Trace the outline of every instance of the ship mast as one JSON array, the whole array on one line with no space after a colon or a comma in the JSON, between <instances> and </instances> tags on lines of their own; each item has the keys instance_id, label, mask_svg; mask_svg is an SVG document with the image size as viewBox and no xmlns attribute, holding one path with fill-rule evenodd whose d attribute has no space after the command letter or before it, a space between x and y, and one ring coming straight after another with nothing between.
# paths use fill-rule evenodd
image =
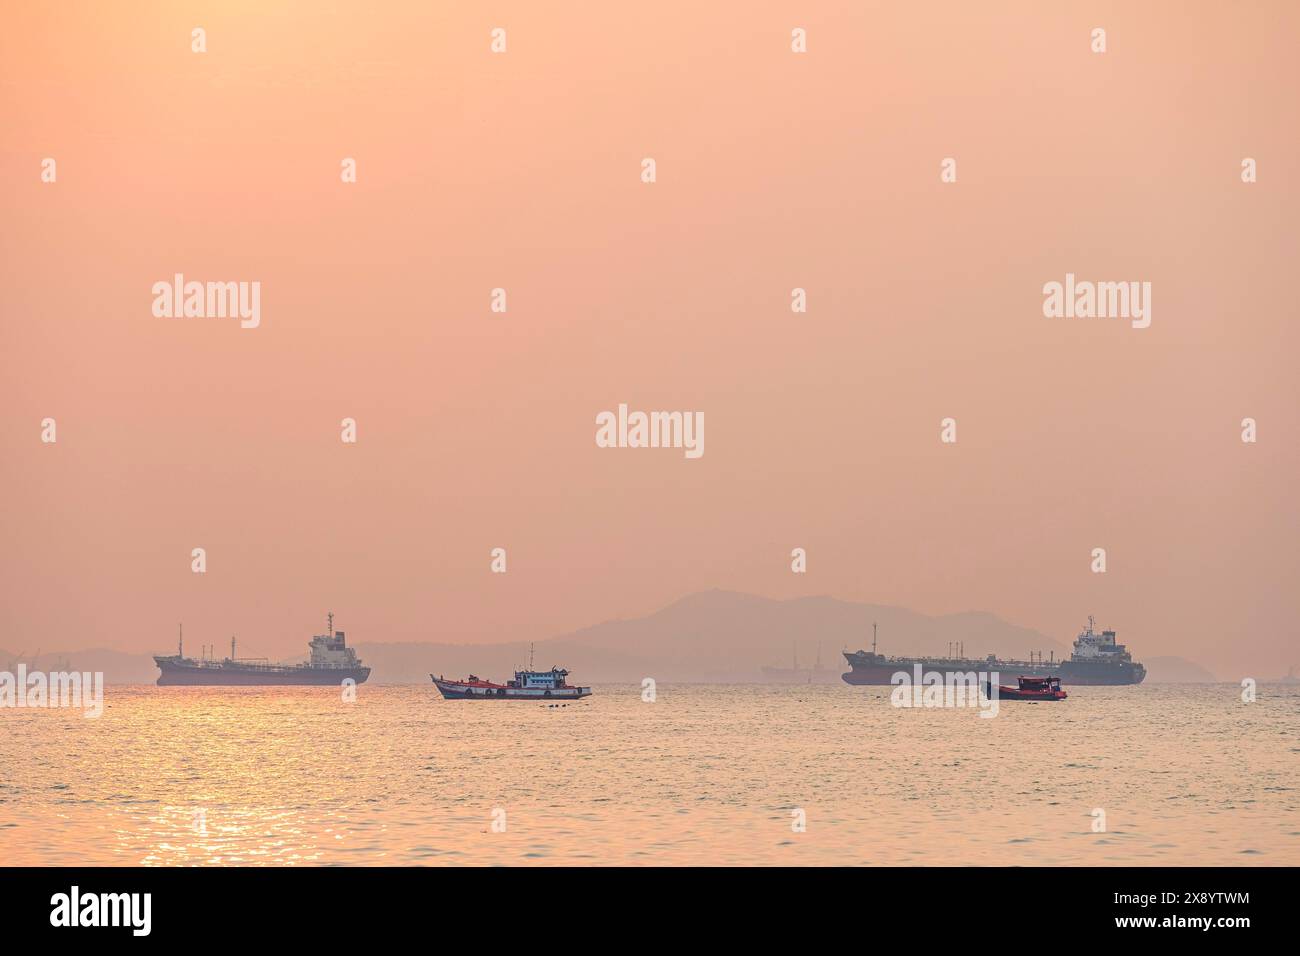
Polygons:
<instances>
[{"instance_id":1,"label":"ship mast","mask_svg":"<svg viewBox=\"0 0 1300 956\"><path fill-rule=\"evenodd\" d=\"M183 623L178 625L178 658L183 657Z\"/></svg>"},{"instance_id":2,"label":"ship mast","mask_svg":"<svg viewBox=\"0 0 1300 956\"><path fill-rule=\"evenodd\" d=\"M232 635L231 642L231 657L232 663L236 658L236 642L235 637L236 636Z\"/></svg>"},{"instance_id":3,"label":"ship mast","mask_svg":"<svg viewBox=\"0 0 1300 956\"><path fill-rule=\"evenodd\" d=\"M333 624L333 616L332 611L327 613L328 634L332 638L334 633Z\"/></svg>"},{"instance_id":4,"label":"ship mast","mask_svg":"<svg viewBox=\"0 0 1300 956\"><path fill-rule=\"evenodd\" d=\"M533 671L534 663L534 643L530 641L529 673Z\"/></svg>"},{"instance_id":5,"label":"ship mast","mask_svg":"<svg viewBox=\"0 0 1300 956\"><path fill-rule=\"evenodd\" d=\"M873 656L877 651L877 624L873 621Z\"/></svg>"}]
</instances>

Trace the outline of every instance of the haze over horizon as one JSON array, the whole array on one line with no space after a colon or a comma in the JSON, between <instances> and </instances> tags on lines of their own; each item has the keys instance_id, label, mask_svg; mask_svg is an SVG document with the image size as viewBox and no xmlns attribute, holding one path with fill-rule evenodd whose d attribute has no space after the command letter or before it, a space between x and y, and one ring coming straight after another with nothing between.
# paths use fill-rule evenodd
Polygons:
<instances>
[{"instance_id":1,"label":"haze over horizon","mask_svg":"<svg viewBox=\"0 0 1300 956\"><path fill-rule=\"evenodd\" d=\"M760 5L745 13L672 2L582 11L508 4L509 54L488 51L495 15L467 6L398 5L362 16L341 7L169 4L103 15L94 4L22 5L0 38L5 114L0 280L5 290L0 413L1 643L15 651L98 645L135 653L172 649L178 620L191 640L282 659L300 655L330 609L352 642L543 640L608 620L646 615L709 587L781 598L825 594L939 615L981 610L1068 643L1091 613L1143 657L1182 655L1222 674L1280 675L1296 662L1300 611L1300 384L1294 291L1300 185L1291 89L1300 7L1212 8L1188 18L1172 3L1078 11L1048 4L955 5L930 19L909 8L826 4L798 12L810 52L790 53L791 11ZM595 416L619 406L703 412L709 437L698 460L673 449L597 448ZM261 324L153 316L151 286L180 272L197 280L260 281ZM1044 317L1042 287L1065 277L1152 283L1152 324ZM1111 38L1105 56L1088 49L1097 15ZM57 183L40 181L42 157L58 159ZM491 573L492 548L507 549L508 573ZM1258 160L1258 182L1241 182L1242 157ZM190 51L194 24L207 28L207 52ZM509 290L508 313L489 311L496 287ZM807 573L791 573L791 549L807 549ZM342 158L356 158L357 182L340 182ZM943 158L956 157L958 181L940 182ZM940 442L941 420L956 419L957 443ZM356 419L358 442L340 442L342 419ZM1093 548L1107 549L1107 573L1090 571ZM640 181L642 158L657 160L657 182ZM45 418L58 420L58 443L40 441ZM791 313L793 288L806 289L808 312ZM191 549L206 549L206 573L191 572ZM1240 440L1246 416L1258 421L1258 442Z\"/></svg>"},{"instance_id":2,"label":"haze over horizon","mask_svg":"<svg viewBox=\"0 0 1300 956\"><path fill-rule=\"evenodd\" d=\"M711 589L687 595L648 614L610 619L555 635L468 643L432 638L386 642L349 633L349 639L371 669L374 683L423 683L430 672L503 672L522 665L532 644L552 664L563 664L598 682L638 680L651 673L662 679L693 682L761 680L763 666L788 667L792 655L801 655L801 667L818 664L832 673L845 669L839 651L870 648L876 624L880 628L880 651L887 655L947 656L958 652L975 661L991 654L1003 659L1068 658L1073 634L1063 638L1016 625L984 610L929 616L908 609L814 595L775 599L734 591ZM99 646L38 646L36 652L0 645L0 664L19 661L54 669L103 670L109 683L153 683L156 675L151 653L174 654L174 643L139 652ZM1147 655L1130 646L1136 660L1146 664L1151 682L1221 681L1199 662L1180 655ZM191 630L184 647L186 655L224 657L229 654L229 637L218 640ZM239 658L268 658L262 650L239 639ZM1281 672L1246 675L1269 683L1282 676ZM284 655L287 662L306 658L297 649ZM1128 636L1118 633L1119 643L1128 644ZM1234 671L1227 680L1241 679ZM1108 626L1097 621L1098 632Z\"/></svg>"}]
</instances>

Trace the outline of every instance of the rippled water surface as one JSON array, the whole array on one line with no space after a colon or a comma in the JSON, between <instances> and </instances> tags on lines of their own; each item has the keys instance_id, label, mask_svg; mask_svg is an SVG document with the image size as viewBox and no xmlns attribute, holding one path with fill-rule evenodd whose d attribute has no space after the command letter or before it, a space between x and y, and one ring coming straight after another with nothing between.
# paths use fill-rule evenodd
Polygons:
<instances>
[{"instance_id":1,"label":"rippled water surface","mask_svg":"<svg viewBox=\"0 0 1300 956\"><path fill-rule=\"evenodd\" d=\"M1235 685L1070 688L1070 700L1055 704L1003 703L998 717L983 720L975 709L900 709L889 706L888 687L660 686L655 703L642 702L639 686L597 686L595 697L563 708L530 703L443 702L431 687L361 686L356 703L343 703L337 688L107 688L103 717L89 720L72 710L0 709L0 853L7 864L390 864L500 863L705 864L1300 864L1300 688L1268 685L1247 705ZM807 823L802 833L792 827L799 809Z\"/></svg>"}]
</instances>

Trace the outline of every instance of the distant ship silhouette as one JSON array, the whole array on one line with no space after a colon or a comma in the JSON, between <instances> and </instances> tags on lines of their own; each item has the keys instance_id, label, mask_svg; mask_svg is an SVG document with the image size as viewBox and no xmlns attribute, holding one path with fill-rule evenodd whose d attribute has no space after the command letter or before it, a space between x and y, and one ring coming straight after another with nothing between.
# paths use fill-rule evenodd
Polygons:
<instances>
[{"instance_id":1,"label":"distant ship silhouette","mask_svg":"<svg viewBox=\"0 0 1300 956\"><path fill-rule=\"evenodd\" d=\"M178 639L177 654L173 656L155 655L154 660L161 672L157 681L158 686L183 685L226 686L281 685L339 685L350 679L359 684L368 679L370 668L362 665L354 649L346 647L345 633L333 629L333 613L328 613L328 634L314 636L309 643L310 657L309 662L297 664L272 664L263 659L237 659L236 642L232 635L230 657L219 660L205 655L198 659L185 657L183 653L183 629Z\"/></svg>"},{"instance_id":2,"label":"distant ship silhouette","mask_svg":"<svg viewBox=\"0 0 1300 956\"><path fill-rule=\"evenodd\" d=\"M839 680L839 675L836 669L823 667L821 663L821 647L820 642L817 646L816 662L812 668L800 668L798 658L797 644L794 645L793 656L793 666L789 668L766 666L762 668L764 680L773 683L800 684L836 684Z\"/></svg>"}]
</instances>

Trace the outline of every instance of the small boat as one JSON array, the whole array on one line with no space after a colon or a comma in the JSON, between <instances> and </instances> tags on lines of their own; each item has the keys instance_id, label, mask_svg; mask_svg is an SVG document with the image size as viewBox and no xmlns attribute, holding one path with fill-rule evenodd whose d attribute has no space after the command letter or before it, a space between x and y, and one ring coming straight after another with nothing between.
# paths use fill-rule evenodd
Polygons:
<instances>
[{"instance_id":1,"label":"small boat","mask_svg":"<svg viewBox=\"0 0 1300 956\"><path fill-rule=\"evenodd\" d=\"M591 688L567 684L568 670L554 667L548 671L518 670L513 679L505 683L495 683L472 674L465 680L448 679L440 675L429 675L446 700L528 700L551 703L557 700L575 700L591 695Z\"/></svg>"},{"instance_id":2,"label":"small boat","mask_svg":"<svg viewBox=\"0 0 1300 956\"><path fill-rule=\"evenodd\" d=\"M1036 701L1057 701L1066 699L1068 694L1060 688L1060 677L1033 677L1019 676L1017 687L998 685L996 697L1001 700ZM991 699L995 696L991 682L985 682L986 696Z\"/></svg>"}]
</instances>

